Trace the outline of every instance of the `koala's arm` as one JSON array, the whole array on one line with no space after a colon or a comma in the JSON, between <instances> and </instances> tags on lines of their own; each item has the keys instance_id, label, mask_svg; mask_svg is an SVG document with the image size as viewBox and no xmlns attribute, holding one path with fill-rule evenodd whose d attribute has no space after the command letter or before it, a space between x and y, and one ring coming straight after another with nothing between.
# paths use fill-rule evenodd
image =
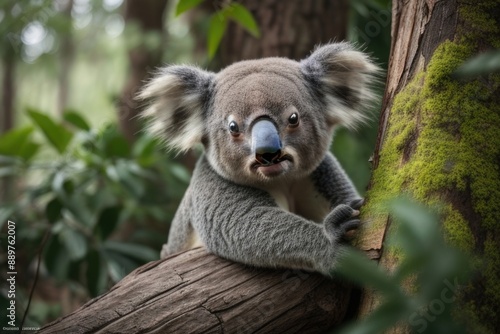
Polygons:
<instances>
[{"instance_id":1,"label":"koala's arm","mask_svg":"<svg viewBox=\"0 0 500 334\"><path fill-rule=\"evenodd\" d=\"M341 204L348 205L358 210L362 203L362 199L349 178L335 157L329 152L328 152L323 160L313 173L311 176L318 191L330 201L331 207L332 209Z\"/></svg>"},{"instance_id":2,"label":"koala's arm","mask_svg":"<svg viewBox=\"0 0 500 334\"><path fill-rule=\"evenodd\" d=\"M209 251L225 258L251 265L263 267L279 267L296 268L316 271L329 275L337 256L342 249L341 242L343 234L358 220L352 220L353 209L346 205L340 205L329 214L321 225L279 208L267 192L253 188L238 185L224 179L215 172L203 157L193 174L192 185L198 191L192 194L193 225Z\"/></svg>"}]
</instances>

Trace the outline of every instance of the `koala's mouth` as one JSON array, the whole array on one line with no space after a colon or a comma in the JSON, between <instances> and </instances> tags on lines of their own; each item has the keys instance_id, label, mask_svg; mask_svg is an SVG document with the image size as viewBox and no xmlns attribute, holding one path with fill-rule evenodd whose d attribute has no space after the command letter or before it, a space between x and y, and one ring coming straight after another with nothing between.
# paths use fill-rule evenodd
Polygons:
<instances>
[{"instance_id":1,"label":"koala's mouth","mask_svg":"<svg viewBox=\"0 0 500 334\"><path fill-rule=\"evenodd\" d=\"M268 177L276 176L281 174L287 170L293 162L293 158L288 154L284 154L279 157L274 159L263 159L261 158L256 160L251 166L252 170L257 171Z\"/></svg>"}]
</instances>

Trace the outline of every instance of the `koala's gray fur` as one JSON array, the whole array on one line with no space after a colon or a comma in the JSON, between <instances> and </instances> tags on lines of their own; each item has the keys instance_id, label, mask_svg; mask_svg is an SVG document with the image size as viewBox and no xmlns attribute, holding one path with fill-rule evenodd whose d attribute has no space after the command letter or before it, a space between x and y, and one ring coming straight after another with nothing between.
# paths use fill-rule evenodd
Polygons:
<instances>
[{"instance_id":1,"label":"koala's gray fur","mask_svg":"<svg viewBox=\"0 0 500 334\"><path fill-rule=\"evenodd\" d=\"M352 128L366 118L363 110L374 98L370 86L379 69L366 55L356 50L348 43L335 43L319 47L307 58L299 62L283 58L271 58L238 62L216 74L188 66L169 66L162 69L140 94L140 98L152 101L143 114L151 119L150 130L164 140L167 145L178 150L186 150L201 142L205 149L197 164L190 184L172 223L168 243L163 246L162 257L201 244L219 256L255 266L299 268L329 274L342 247L341 242L346 231L357 227L359 221L356 216L362 201L348 178L336 160L329 152L334 127L339 124ZM256 142L265 142L262 147L255 148Z\"/></svg>"}]
</instances>

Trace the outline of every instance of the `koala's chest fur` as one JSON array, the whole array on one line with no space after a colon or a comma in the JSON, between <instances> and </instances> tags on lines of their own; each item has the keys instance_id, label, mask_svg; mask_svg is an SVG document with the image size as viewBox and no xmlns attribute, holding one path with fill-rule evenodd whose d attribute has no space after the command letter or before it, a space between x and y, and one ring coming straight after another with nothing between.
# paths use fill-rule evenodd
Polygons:
<instances>
[{"instance_id":1,"label":"koala's chest fur","mask_svg":"<svg viewBox=\"0 0 500 334\"><path fill-rule=\"evenodd\" d=\"M331 210L329 201L316 190L313 183L308 177L307 178L290 183L282 184L266 190L273 198L281 209L291 212L313 221L320 223Z\"/></svg>"},{"instance_id":2,"label":"koala's chest fur","mask_svg":"<svg viewBox=\"0 0 500 334\"><path fill-rule=\"evenodd\" d=\"M329 201L316 190L312 181L309 178L298 181L277 185L269 189L263 189L268 192L282 210L296 214L314 222L321 223L331 209ZM197 232L193 230L189 244L190 244L190 248L199 247L204 245Z\"/></svg>"}]
</instances>

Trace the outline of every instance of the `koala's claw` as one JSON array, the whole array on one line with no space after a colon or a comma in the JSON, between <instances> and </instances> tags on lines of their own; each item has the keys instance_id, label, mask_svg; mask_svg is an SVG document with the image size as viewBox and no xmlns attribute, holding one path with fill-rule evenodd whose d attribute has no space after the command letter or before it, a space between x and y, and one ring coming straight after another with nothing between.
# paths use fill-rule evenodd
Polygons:
<instances>
[{"instance_id":1,"label":"koala's claw","mask_svg":"<svg viewBox=\"0 0 500 334\"><path fill-rule=\"evenodd\" d=\"M364 203L364 199L363 198L359 198L359 199L352 200L348 205L352 208L356 210L359 210Z\"/></svg>"},{"instance_id":2,"label":"koala's claw","mask_svg":"<svg viewBox=\"0 0 500 334\"><path fill-rule=\"evenodd\" d=\"M325 218L324 225L325 230L329 239L333 241L337 241L340 239L346 239L346 233L359 227L360 223L360 220L356 218L352 218L359 215L359 211L355 210L351 207L344 204L340 204Z\"/></svg>"}]
</instances>

